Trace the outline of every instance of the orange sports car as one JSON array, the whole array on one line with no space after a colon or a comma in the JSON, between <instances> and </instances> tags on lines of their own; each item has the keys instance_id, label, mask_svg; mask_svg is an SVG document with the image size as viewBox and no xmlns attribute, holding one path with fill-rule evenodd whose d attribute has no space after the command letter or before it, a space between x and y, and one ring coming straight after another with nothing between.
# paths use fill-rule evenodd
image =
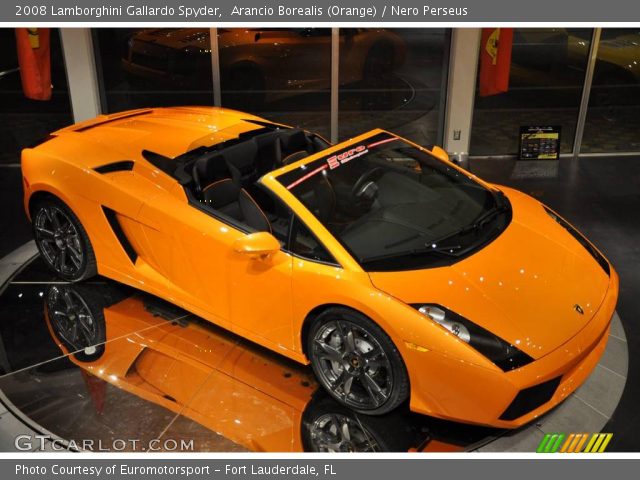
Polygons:
<instances>
[{"instance_id":1,"label":"orange sports car","mask_svg":"<svg viewBox=\"0 0 640 480\"><path fill-rule=\"evenodd\" d=\"M522 425L561 402L585 380L603 352L618 293L618 276L605 257L568 222L533 198L512 189L486 183L448 161L446 153L438 147L423 148L385 131L375 130L333 146L316 134L268 122L248 114L217 108L182 107L138 110L100 117L54 132L44 143L23 151L22 164L26 207L43 260L62 278L73 282L99 274L159 296L218 325L299 362L311 364L320 384L339 402L359 412L381 415L408 401L412 411L447 419L510 428Z\"/></svg>"}]
</instances>

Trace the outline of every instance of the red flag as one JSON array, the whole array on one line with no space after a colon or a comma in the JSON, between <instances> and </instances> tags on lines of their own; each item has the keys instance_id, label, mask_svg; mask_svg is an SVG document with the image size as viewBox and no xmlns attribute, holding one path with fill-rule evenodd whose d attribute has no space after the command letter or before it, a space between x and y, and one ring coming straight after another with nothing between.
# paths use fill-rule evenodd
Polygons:
<instances>
[{"instance_id":1,"label":"red flag","mask_svg":"<svg viewBox=\"0 0 640 480\"><path fill-rule=\"evenodd\" d=\"M512 49L513 41L513 28L483 28L482 33L480 57L480 68L479 81L480 96L490 96L508 91Z\"/></svg>"},{"instance_id":2,"label":"red flag","mask_svg":"<svg viewBox=\"0 0 640 480\"><path fill-rule=\"evenodd\" d=\"M23 91L26 97L35 100L49 100L52 94L51 79L50 52L50 28L16 28L16 34L18 57L20 69Z\"/></svg>"}]
</instances>

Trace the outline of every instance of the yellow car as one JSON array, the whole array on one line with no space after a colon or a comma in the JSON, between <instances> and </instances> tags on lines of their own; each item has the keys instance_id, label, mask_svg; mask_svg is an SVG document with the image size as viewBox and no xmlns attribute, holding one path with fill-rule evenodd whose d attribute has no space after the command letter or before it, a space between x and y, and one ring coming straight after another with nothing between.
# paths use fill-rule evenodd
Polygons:
<instances>
[{"instance_id":1,"label":"yellow car","mask_svg":"<svg viewBox=\"0 0 640 480\"><path fill-rule=\"evenodd\" d=\"M161 297L220 326L301 363L311 363L320 384L338 401L356 411L379 415L407 401L413 411L447 419L510 428L524 424L561 402L586 379L604 350L618 294L618 274L598 250L559 215L523 193L484 182L448 161L446 153L438 147L422 148L388 132L374 130L334 146L312 133L279 125L251 115L225 109L186 107L137 110L96 118L53 133L43 144L23 151L22 164L26 208L42 258L62 278L73 282L99 274Z\"/></svg>"}]
</instances>

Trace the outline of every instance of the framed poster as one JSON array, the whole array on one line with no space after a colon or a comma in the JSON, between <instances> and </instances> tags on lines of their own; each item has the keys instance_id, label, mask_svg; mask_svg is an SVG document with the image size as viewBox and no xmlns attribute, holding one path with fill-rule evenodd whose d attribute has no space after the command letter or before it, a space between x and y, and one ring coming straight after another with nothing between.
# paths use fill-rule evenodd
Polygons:
<instances>
[{"instance_id":1,"label":"framed poster","mask_svg":"<svg viewBox=\"0 0 640 480\"><path fill-rule=\"evenodd\" d=\"M520 126L519 160L555 160L559 159L560 147L560 138L561 126Z\"/></svg>"}]
</instances>

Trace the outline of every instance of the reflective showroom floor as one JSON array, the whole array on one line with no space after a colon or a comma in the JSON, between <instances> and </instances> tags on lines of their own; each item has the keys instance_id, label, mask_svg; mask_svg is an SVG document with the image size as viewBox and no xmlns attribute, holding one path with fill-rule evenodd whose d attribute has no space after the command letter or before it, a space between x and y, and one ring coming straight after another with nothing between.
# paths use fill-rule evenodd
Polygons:
<instances>
[{"instance_id":1,"label":"reflective showroom floor","mask_svg":"<svg viewBox=\"0 0 640 480\"><path fill-rule=\"evenodd\" d=\"M113 439L139 439L139 447L172 448L173 443L192 439L195 451L406 451L412 449L431 451L456 451L481 445L499 432L486 428L453 424L409 413L405 408L381 417L360 416L340 406L319 389L311 371L220 329L168 303L104 279L81 284L68 284L55 281L37 258L13 279L0 298L0 333L3 345L0 388L11 404L41 429L78 444L88 439L103 448L121 448ZM156 445L148 443L155 438L161 440Z\"/></svg>"}]
</instances>

